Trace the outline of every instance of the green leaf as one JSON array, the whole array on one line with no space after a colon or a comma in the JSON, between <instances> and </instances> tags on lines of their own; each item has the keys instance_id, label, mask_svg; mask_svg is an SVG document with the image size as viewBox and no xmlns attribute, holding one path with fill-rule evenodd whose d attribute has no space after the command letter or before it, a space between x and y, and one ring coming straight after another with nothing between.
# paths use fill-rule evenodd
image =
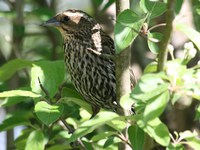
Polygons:
<instances>
[{"instance_id":1,"label":"green leaf","mask_svg":"<svg viewBox=\"0 0 200 150\"><path fill-rule=\"evenodd\" d=\"M171 97L171 101L173 105L182 97L182 94L180 93L173 93Z\"/></svg>"},{"instance_id":2,"label":"green leaf","mask_svg":"<svg viewBox=\"0 0 200 150\"><path fill-rule=\"evenodd\" d=\"M115 137L109 137L106 141L103 146L103 149L107 148L106 149L111 145L115 145L113 144L121 142L119 138Z\"/></svg>"},{"instance_id":3,"label":"green leaf","mask_svg":"<svg viewBox=\"0 0 200 150\"><path fill-rule=\"evenodd\" d=\"M72 142L81 137L89 133L90 133L96 129L110 121L111 121L116 118L118 117L118 115L112 112L106 111L102 111L100 112L92 119L85 122L78 127L70 138L67 142L68 143Z\"/></svg>"},{"instance_id":4,"label":"green leaf","mask_svg":"<svg viewBox=\"0 0 200 150\"><path fill-rule=\"evenodd\" d=\"M151 33L149 31L148 35L147 35L149 40L148 41L148 46L151 52L155 54L158 54L159 52L159 48L158 44L159 42L162 38L162 34L157 32Z\"/></svg>"},{"instance_id":5,"label":"green leaf","mask_svg":"<svg viewBox=\"0 0 200 150\"><path fill-rule=\"evenodd\" d=\"M144 112L144 120L147 121L148 121L160 116L162 114L166 107L169 100L169 93L170 92L166 91L157 96L152 98L147 102Z\"/></svg>"},{"instance_id":6,"label":"green leaf","mask_svg":"<svg viewBox=\"0 0 200 150\"><path fill-rule=\"evenodd\" d=\"M16 149L20 150L24 150L25 148L28 137L32 131L34 129L30 128L26 128L22 130L20 135L15 139L15 143Z\"/></svg>"},{"instance_id":7,"label":"green leaf","mask_svg":"<svg viewBox=\"0 0 200 150\"><path fill-rule=\"evenodd\" d=\"M103 7L102 11L108 10L106 9L108 8L117 0L109 0Z\"/></svg>"},{"instance_id":8,"label":"green leaf","mask_svg":"<svg viewBox=\"0 0 200 150\"><path fill-rule=\"evenodd\" d=\"M199 51L200 49L200 42L199 41L200 37L200 33L195 30L192 28L183 24L176 24L176 29L184 33L197 47Z\"/></svg>"},{"instance_id":9,"label":"green leaf","mask_svg":"<svg viewBox=\"0 0 200 150\"><path fill-rule=\"evenodd\" d=\"M198 136L198 133L196 131L192 132L187 130L187 131L182 132L178 135L180 135L180 140L186 140L187 142L185 143L194 149L200 149L200 140Z\"/></svg>"},{"instance_id":10,"label":"green leaf","mask_svg":"<svg viewBox=\"0 0 200 150\"><path fill-rule=\"evenodd\" d=\"M65 70L64 61L41 61L34 63L34 64L31 70L31 85L32 91L36 92L37 93L42 93L40 94L44 95L44 93L41 89L38 79L39 77L43 86L48 92L51 98L55 95L57 91L59 86L64 82Z\"/></svg>"},{"instance_id":11,"label":"green leaf","mask_svg":"<svg viewBox=\"0 0 200 150\"><path fill-rule=\"evenodd\" d=\"M19 70L23 69L27 67L31 67L32 66L32 62L30 61L19 59L16 59L12 60L7 62L7 63L0 67L0 82L2 82L7 80L12 76Z\"/></svg>"},{"instance_id":12,"label":"green leaf","mask_svg":"<svg viewBox=\"0 0 200 150\"><path fill-rule=\"evenodd\" d=\"M142 76L138 83L135 87L131 93L132 98L135 95L144 93L152 91L152 90L157 88L159 84L160 85L164 83L160 75L161 74L149 73L151 74L146 74Z\"/></svg>"},{"instance_id":13,"label":"green leaf","mask_svg":"<svg viewBox=\"0 0 200 150\"><path fill-rule=\"evenodd\" d=\"M63 89L62 87L62 92L61 93L62 97L67 97L72 98L83 99L83 97L75 90L70 88L64 87Z\"/></svg>"},{"instance_id":14,"label":"green leaf","mask_svg":"<svg viewBox=\"0 0 200 150\"><path fill-rule=\"evenodd\" d=\"M183 132L181 132L179 133L180 137L180 140L193 138L198 136L198 133L196 131L192 132L188 130L187 130Z\"/></svg>"},{"instance_id":15,"label":"green leaf","mask_svg":"<svg viewBox=\"0 0 200 150\"><path fill-rule=\"evenodd\" d=\"M62 104L52 105L49 104L43 101L39 102L35 105L35 112L37 116L40 120L41 121L46 125L48 125L54 122L59 119L60 115L61 116L64 109L64 106Z\"/></svg>"},{"instance_id":16,"label":"green leaf","mask_svg":"<svg viewBox=\"0 0 200 150\"><path fill-rule=\"evenodd\" d=\"M45 146L45 141L46 141L44 136L42 132L43 131L37 130L33 131L32 131L28 138L26 145L25 150L37 150L35 149L40 150L44 150Z\"/></svg>"},{"instance_id":17,"label":"green leaf","mask_svg":"<svg viewBox=\"0 0 200 150\"><path fill-rule=\"evenodd\" d=\"M145 67L144 72L144 74L150 73L154 73L157 72L157 62L153 62L149 64Z\"/></svg>"},{"instance_id":18,"label":"green leaf","mask_svg":"<svg viewBox=\"0 0 200 150\"><path fill-rule=\"evenodd\" d=\"M94 142L99 141L103 139L105 139L111 136L116 134L116 133L111 131L108 131L104 132L94 135L91 140Z\"/></svg>"},{"instance_id":19,"label":"green leaf","mask_svg":"<svg viewBox=\"0 0 200 150\"><path fill-rule=\"evenodd\" d=\"M0 125L0 131L3 131L11 129L17 126L24 125L30 125L30 121L28 121L28 117L30 117L30 110L29 112L25 111L19 111L21 112L16 112L13 114L12 114L5 119ZM27 115L24 115L25 114Z\"/></svg>"},{"instance_id":20,"label":"green leaf","mask_svg":"<svg viewBox=\"0 0 200 150\"><path fill-rule=\"evenodd\" d=\"M130 93L126 93L128 94L123 95L120 100L120 104L125 110L128 109L126 110L131 110L132 107L135 102L130 96Z\"/></svg>"},{"instance_id":21,"label":"green leaf","mask_svg":"<svg viewBox=\"0 0 200 150\"><path fill-rule=\"evenodd\" d=\"M134 149L135 150L139 150L143 149L144 144L145 140L145 134L138 126L134 125L130 126L128 129L128 133L129 139Z\"/></svg>"},{"instance_id":22,"label":"green leaf","mask_svg":"<svg viewBox=\"0 0 200 150\"><path fill-rule=\"evenodd\" d=\"M169 85L167 84L162 84L160 85L159 85L155 88L150 91L142 93L137 94L135 93L133 94L131 93L132 98L143 101L151 101L149 100L156 98L154 97L162 93L163 93L168 90ZM156 104L155 106L157 106Z\"/></svg>"},{"instance_id":23,"label":"green leaf","mask_svg":"<svg viewBox=\"0 0 200 150\"><path fill-rule=\"evenodd\" d=\"M27 101L31 99L30 98L22 97L8 97L10 98L6 98L6 99L1 102L3 103L0 103L0 107L6 107L14 105L19 103L23 101Z\"/></svg>"},{"instance_id":24,"label":"green leaf","mask_svg":"<svg viewBox=\"0 0 200 150\"><path fill-rule=\"evenodd\" d=\"M200 104L196 109L196 111L194 112L196 112L195 116L195 120L200 120Z\"/></svg>"},{"instance_id":25,"label":"green leaf","mask_svg":"<svg viewBox=\"0 0 200 150\"><path fill-rule=\"evenodd\" d=\"M185 150L184 146L182 144L178 143L170 143L166 149L167 150Z\"/></svg>"},{"instance_id":26,"label":"green leaf","mask_svg":"<svg viewBox=\"0 0 200 150\"><path fill-rule=\"evenodd\" d=\"M128 9L120 13L117 17L117 20L114 29L115 42L116 52L117 53L121 52L121 51L129 46L137 36L140 31L141 28L146 18L140 18L137 14L132 11Z\"/></svg>"},{"instance_id":27,"label":"green leaf","mask_svg":"<svg viewBox=\"0 0 200 150\"><path fill-rule=\"evenodd\" d=\"M69 145L62 144L64 145L58 144L60 145L56 144L58 145L55 144L54 145L44 149L47 150L66 150L71 149L71 146Z\"/></svg>"},{"instance_id":28,"label":"green leaf","mask_svg":"<svg viewBox=\"0 0 200 150\"><path fill-rule=\"evenodd\" d=\"M196 137L197 138L188 138L187 141L187 145L188 145L194 149L195 149L199 150L200 148L200 139Z\"/></svg>"},{"instance_id":29,"label":"green leaf","mask_svg":"<svg viewBox=\"0 0 200 150\"><path fill-rule=\"evenodd\" d=\"M144 12L149 14L149 18L151 19L161 15L167 10L166 3L160 2L156 1L158 2L154 2L149 0L141 0L140 2L140 6L143 10Z\"/></svg>"},{"instance_id":30,"label":"green leaf","mask_svg":"<svg viewBox=\"0 0 200 150\"><path fill-rule=\"evenodd\" d=\"M94 3L95 4L98 6L100 6L102 4L103 0L95 0Z\"/></svg>"},{"instance_id":31,"label":"green leaf","mask_svg":"<svg viewBox=\"0 0 200 150\"><path fill-rule=\"evenodd\" d=\"M140 129L141 128L150 136L158 143L163 146L165 146L169 145L170 139L169 132L167 126L161 122L159 118L156 118L152 120L147 122L143 120L143 116L142 115L136 118L138 118L137 124L139 125Z\"/></svg>"},{"instance_id":32,"label":"green leaf","mask_svg":"<svg viewBox=\"0 0 200 150\"><path fill-rule=\"evenodd\" d=\"M16 97L11 97L5 98L2 102L1 104L0 102L0 107L6 107L17 104L23 101L28 101L33 99L31 98L30 98L19 96L14 96ZM24 90L28 91L31 90L30 87L22 87L18 90Z\"/></svg>"},{"instance_id":33,"label":"green leaf","mask_svg":"<svg viewBox=\"0 0 200 150\"><path fill-rule=\"evenodd\" d=\"M64 103L69 104L71 102L80 106L91 114L92 114L92 110L91 105L84 100L82 99L71 97L64 97L61 99Z\"/></svg>"},{"instance_id":34,"label":"green leaf","mask_svg":"<svg viewBox=\"0 0 200 150\"><path fill-rule=\"evenodd\" d=\"M124 121L122 116L118 117L120 118L114 119L106 124L108 125L114 129L120 132L126 127L126 121Z\"/></svg>"},{"instance_id":35,"label":"green leaf","mask_svg":"<svg viewBox=\"0 0 200 150\"><path fill-rule=\"evenodd\" d=\"M91 114L92 114L92 109L90 104L85 101L79 93L75 90L68 88L66 88L66 87L62 89L62 94L61 92L62 97L61 101L69 105L69 104L73 103L78 105L83 108L88 112Z\"/></svg>"},{"instance_id":36,"label":"green leaf","mask_svg":"<svg viewBox=\"0 0 200 150\"><path fill-rule=\"evenodd\" d=\"M175 10L176 14L180 14L179 13L182 7L183 1L184 0L175 0Z\"/></svg>"},{"instance_id":37,"label":"green leaf","mask_svg":"<svg viewBox=\"0 0 200 150\"><path fill-rule=\"evenodd\" d=\"M10 91L5 91L0 93L0 97L15 97L19 96L26 97L30 97L34 98L42 96L40 95L30 91L20 90L12 90Z\"/></svg>"},{"instance_id":38,"label":"green leaf","mask_svg":"<svg viewBox=\"0 0 200 150\"><path fill-rule=\"evenodd\" d=\"M94 148L93 149L93 145L87 138L83 138L81 139L84 145L86 150L93 150Z\"/></svg>"},{"instance_id":39,"label":"green leaf","mask_svg":"<svg viewBox=\"0 0 200 150\"><path fill-rule=\"evenodd\" d=\"M55 15L51 8L43 7L39 7L37 8L32 10L30 14L30 16L28 12L26 16L29 17L33 17L34 14L37 18L39 18L44 21L48 20L48 19L54 15Z\"/></svg>"}]
</instances>

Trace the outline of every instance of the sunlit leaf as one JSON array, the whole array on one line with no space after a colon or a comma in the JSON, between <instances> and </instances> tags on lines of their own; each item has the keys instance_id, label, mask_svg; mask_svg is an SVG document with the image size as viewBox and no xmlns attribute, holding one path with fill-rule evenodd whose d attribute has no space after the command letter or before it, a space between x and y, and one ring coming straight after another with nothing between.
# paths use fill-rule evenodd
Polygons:
<instances>
[{"instance_id":1,"label":"sunlit leaf","mask_svg":"<svg viewBox=\"0 0 200 150\"><path fill-rule=\"evenodd\" d=\"M180 139L184 140L183 139L193 138L198 136L198 133L196 131L192 132L188 130L187 130L183 132L181 132L179 133L180 137Z\"/></svg>"},{"instance_id":2,"label":"sunlit leaf","mask_svg":"<svg viewBox=\"0 0 200 150\"><path fill-rule=\"evenodd\" d=\"M15 139L15 145L17 149L25 149L26 144L28 137L32 131L32 129L31 128L27 129L28 128L22 130L20 135Z\"/></svg>"},{"instance_id":3,"label":"sunlit leaf","mask_svg":"<svg viewBox=\"0 0 200 150\"><path fill-rule=\"evenodd\" d=\"M10 91L5 91L0 93L0 97L15 97L19 96L26 97L30 97L34 98L42 96L40 95L30 91L20 90L12 90Z\"/></svg>"},{"instance_id":4,"label":"sunlit leaf","mask_svg":"<svg viewBox=\"0 0 200 150\"><path fill-rule=\"evenodd\" d=\"M180 140L186 140L186 142L185 143L194 149L200 149L200 138L198 137L198 133L195 131L192 132L188 130L187 130L183 132L182 132L178 135L180 135Z\"/></svg>"},{"instance_id":5,"label":"sunlit leaf","mask_svg":"<svg viewBox=\"0 0 200 150\"><path fill-rule=\"evenodd\" d=\"M187 146L188 145L194 149L198 149L196 150L200 149L200 140L197 136L196 138L188 138L186 144L187 142Z\"/></svg>"},{"instance_id":6,"label":"sunlit leaf","mask_svg":"<svg viewBox=\"0 0 200 150\"><path fill-rule=\"evenodd\" d=\"M62 104L52 105L49 104L43 101L39 102L35 105L35 112L37 116L40 120L41 121L46 125L48 125L56 121L57 120L58 120L62 113L64 109L64 106Z\"/></svg>"},{"instance_id":7,"label":"sunlit leaf","mask_svg":"<svg viewBox=\"0 0 200 150\"><path fill-rule=\"evenodd\" d=\"M150 136L158 143L163 146L165 146L169 145L170 140L169 131L166 125L159 120L159 118L156 118L148 122L144 121L142 116L138 117L137 125L138 124L139 126L141 128Z\"/></svg>"},{"instance_id":8,"label":"sunlit leaf","mask_svg":"<svg viewBox=\"0 0 200 150\"><path fill-rule=\"evenodd\" d=\"M143 0L141 0L140 3L140 7L142 8L145 13L149 13L149 16L151 19L161 15L165 12L167 8L166 5L167 7L166 3L161 2L157 1Z\"/></svg>"},{"instance_id":9,"label":"sunlit leaf","mask_svg":"<svg viewBox=\"0 0 200 150\"><path fill-rule=\"evenodd\" d=\"M105 132L104 132L94 135L91 140L94 142L97 141L108 138L108 137L116 134L116 133L111 131L107 131Z\"/></svg>"},{"instance_id":10,"label":"sunlit leaf","mask_svg":"<svg viewBox=\"0 0 200 150\"><path fill-rule=\"evenodd\" d=\"M140 31L141 28L146 18L140 18L137 14L132 11L128 9L118 15L116 24L115 25L114 29L115 43L116 51L117 53L121 52L121 51L129 46L137 36Z\"/></svg>"},{"instance_id":11,"label":"sunlit leaf","mask_svg":"<svg viewBox=\"0 0 200 150\"><path fill-rule=\"evenodd\" d=\"M108 122L113 120L113 119L118 117L119 116L115 113L107 111L102 111L100 112L93 118L92 119L85 122L78 127L70 138L67 142L68 143L72 142L79 138L80 137L81 137L89 133L90 133L99 127L107 123Z\"/></svg>"},{"instance_id":12,"label":"sunlit leaf","mask_svg":"<svg viewBox=\"0 0 200 150\"><path fill-rule=\"evenodd\" d=\"M155 97L153 97L147 102L144 112L144 120L147 121L148 121L160 116L163 112L164 111L169 100L169 93L170 92L166 91L161 94Z\"/></svg>"},{"instance_id":13,"label":"sunlit leaf","mask_svg":"<svg viewBox=\"0 0 200 150\"><path fill-rule=\"evenodd\" d=\"M13 105L14 105L23 101L27 101L32 100L32 98L21 96L15 96L13 97L8 97L3 100L0 104L0 107L7 107ZM21 90L30 91L31 90L30 87L22 87L18 89Z\"/></svg>"},{"instance_id":14,"label":"sunlit leaf","mask_svg":"<svg viewBox=\"0 0 200 150\"><path fill-rule=\"evenodd\" d=\"M182 32L193 42L194 42L194 43L197 47L199 51L200 49L200 42L199 41L200 37L200 33L198 32L194 29L190 27L183 24L176 24L176 29Z\"/></svg>"},{"instance_id":15,"label":"sunlit leaf","mask_svg":"<svg viewBox=\"0 0 200 150\"><path fill-rule=\"evenodd\" d=\"M178 143L171 143L167 146L166 150L185 150L184 146L182 144Z\"/></svg>"},{"instance_id":16,"label":"sunlit leaf","mask_svg":"<svg viewBox=\"0 0 200 150\"><path fill-rule=\"evenodd\" d=\"M45 146L45 138L42 132L43 131L37 130L33 131L32 131L28 138L26 145L25 150L37 150L35 149L40 150L44 150Z\"/></svg>"},{"instance_id":17,"label":"sunlit leaf","mask_svg":"<svg viewBox=\"0 0 200 150\"><path fill-rule=\"evenodd\" d=\"M146 101L152 99L156 96L166 91L167 90L168 90L169 85L167 84L163 84L159 85L155 88L150 91L142 93L137 94L135 93L130 95L135 99L137 99L142 101Z\"/></svg>"},{"instance_id":18,"label":"sunlit leaf","mask_svg":"<svg viewBox=\"0 0 200 150\"><path fill-rule=\"evenodd\" d=\"M114 119L106 124L108 125L114 129L120 132L125 128L127 123L123 120L120 120L120 117L119 119L115 120L117 119Z\"/></svg>"},{"instance_id":19,"label":"sunlit leaf","mask_svg":"<svg viewBox=\"0 0 200 150\"><path fill-rule=\"evenodd\" d=\"M153 62L149 64L145 67L144 72L144 74L150 73L154 73L157 72L157 62Z\"/></svg>"},{"instance_id":20,"label":"sunlit leaf","mask_svg":"<svg viewBox=\"0 0 200 150\"><path fill-rule=\"evenodd\" d=\"M131 91L131 96L134 96L135 95L144 93L152 91L152 90L157 88L159 86L157 85L162 85L164 83L160 75L159 74L149 73L151 74L147 74L143 75L136 85L132 92Z\"/></svg>"},{"instance_id":21,"label":"sunlit leaf","mask_svg":"<svg viewBox=\"0 0 200 150\"><path fill-rule=\"evenodd\" d=\"M41 61L34 63L34 64L31 70L31 85L32 91L37 92L35 93L40 93L45 96L46 96L42 90L40 86L38 78L39 78L41 82L43 87L48 91L49 95L51 98L55 95L58 90L59 86L64 82L65 70L64 62L62 61Z\"/></svg>"}]
</instances>

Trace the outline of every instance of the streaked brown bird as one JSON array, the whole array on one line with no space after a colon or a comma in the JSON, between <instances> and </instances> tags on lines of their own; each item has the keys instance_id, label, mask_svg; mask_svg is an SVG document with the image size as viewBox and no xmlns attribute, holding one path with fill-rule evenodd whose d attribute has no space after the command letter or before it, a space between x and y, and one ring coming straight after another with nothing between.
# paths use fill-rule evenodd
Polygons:
<instances>
[{"instance_id":1,"label":"streaked brown bird","mask_svg":"<svg viewBox=\"0 0 200 150\"><path fill-rule=\"evenodd\" d=\"M92 117L94 117L99 111L101 107L115 111L118 109L121 109L121 107L116 100L116 85L115 68L115 64L113 58L115 54L114 42L101 28L99 24L90 16L84 12L79 10L72 9L61 12L54 17L43 24L49 26L53 26L57 28L61 33L63 37L64 41L64 48L65 62L67 66L73 83L76 89L84 98L87 102L91 104L93 112Z\"/></svg>"}]
</instances>

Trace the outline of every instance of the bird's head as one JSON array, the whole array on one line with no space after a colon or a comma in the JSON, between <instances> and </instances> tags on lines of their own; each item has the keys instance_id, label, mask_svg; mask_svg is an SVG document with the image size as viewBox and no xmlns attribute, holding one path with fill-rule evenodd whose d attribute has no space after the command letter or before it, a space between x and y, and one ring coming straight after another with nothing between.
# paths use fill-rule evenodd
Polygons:
<instances>
[{"instance_id":1,"label":"bird's head","mask_svg":"<svg viewBox=\"0 0 200 150\"><path fill-rule=\"evenodd\" d=\"M44 26L53 26L57 28L61 33L68 34L73 34L77 32L86 30L91 29L98 23L90 16L84 12L79 10L71 9L70 9L57 14L56 16L43 23Z\"/></svg>"}]
</instances>

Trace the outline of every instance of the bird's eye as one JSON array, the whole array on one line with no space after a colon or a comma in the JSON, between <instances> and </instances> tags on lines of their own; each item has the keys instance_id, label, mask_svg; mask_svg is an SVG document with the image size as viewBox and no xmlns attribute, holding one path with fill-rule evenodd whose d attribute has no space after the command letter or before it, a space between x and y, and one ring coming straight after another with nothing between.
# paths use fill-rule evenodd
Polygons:
<instances>
[{"instance_id":1,"label":"bird's eye","mask_svg":"<svg viewBox=\"0 0 200 150\"><path fill-rule=\"evenodd\" d=\"M63 22L67 22L71 19L67 16L63 17Z\"/></svg>"}]
</instances>

